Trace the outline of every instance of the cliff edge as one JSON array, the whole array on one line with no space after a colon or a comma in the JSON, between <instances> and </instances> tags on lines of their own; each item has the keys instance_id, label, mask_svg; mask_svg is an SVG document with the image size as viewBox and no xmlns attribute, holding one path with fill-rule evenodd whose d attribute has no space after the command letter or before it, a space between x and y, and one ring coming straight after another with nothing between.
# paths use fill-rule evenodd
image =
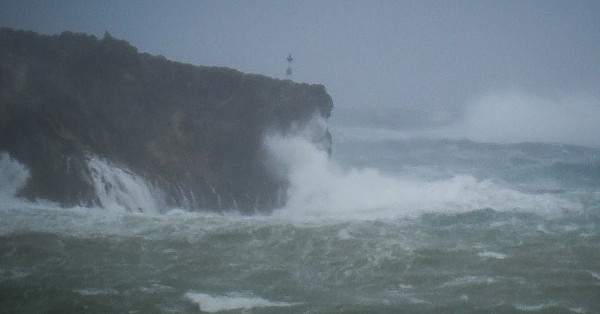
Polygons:
<instances>
[{"instance_id":1,"label":"cliff edge","mask_svg":"<svg viewBox=\"0 0 600 314\"><path fill-rule=\"evenodd\" d=\"M111 180L103 170L104 165L110 165L128 176L142 180L161 196L162 206L223 211L236 210L244 213L267 212L284 204L286 181L270 174L264 163L264 153L261 143L264 133L273 131L285 133L308 123L315 115L328 119L333 106L332 101L322 85L312 85L242 73L228 68L196 66L169 61L162 57L142 53L125 41L116 39L107 34L101 39L89 35L67 32L53 36L44 36L31 32L17 31L0 28L0 152L6 152L29 170L29 178L17 195L31 199L46 199L64 206L103 206L99 193L107 193L126 182ZM326 128L320 131L321 147L331 148L331 136ZM145 210L141 208L126 208L130 210Z\"/></svg>"}]
</instances>

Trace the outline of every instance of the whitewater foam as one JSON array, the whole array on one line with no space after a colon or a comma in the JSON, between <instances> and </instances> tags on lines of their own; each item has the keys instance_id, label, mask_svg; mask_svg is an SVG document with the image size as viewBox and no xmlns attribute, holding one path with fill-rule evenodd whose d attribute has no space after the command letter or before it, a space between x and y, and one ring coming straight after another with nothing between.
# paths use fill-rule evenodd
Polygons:
<instances>
[{"instance_id":1,"label":"whitewater foam","mask_svg":"<svg viewBox=\"0 0 600 314\"><path fill-rule=\"evenodd\" d=\"M117 167L102 159L91 155L88 159L88 165L91 171L95 192L99 199L102 207L106 209L128 212L138 212L157 213L166 207L165 202L165 196L163 191L147 182L142 178L136 175L129 170Z\"/></svg>"},{"instance_id":2,"label":"whitewater foam","mask_svg":"<svg viewBox=\"0 0 600 314\"><path fill-rule=\"evenodd\" d=\"M588 271L589 274L594 278L598 280L600 280L600 274L596 272L592 271Z\"/></svg>"},{"instance_id":3,"label":"whitewater foam","mask_svg":"<svg viewBox=\"0 0 600 314\"><path fill-rule=\"evenodd\" d=\"M344 170L328 157L327 153L317 149L305 137L297 136L268 135L264 142L271 155L271 162L278 175L289 179L290 186L287 192L288 201L284 208L274 213L275 216L305 219L309 218L364 219L375 219L412 216L429 212L457 213L489 208L499 211L524 210L542 214L558 213L564 210L579 210L582 206L579 202L548 194L527 194L504 187L489 180L478 180L468 175L457 175L449 179L440 180L394 177L382 174L377 169L369 168Z\"/></svg>"},{"instance_id":4,"label":"whitewater foam","mask_svg":"<svg viewBox=\"0 0 600 314\"><path fill-rule=\"evenodd\" d=\"M306 129L286 135L272 134L265 136L263 143L268 152L267 165L277 177L289 179L286 205L272 214L275 219L310 220L325 218L338 220L351 219L366 220L416 216L423 213L459 213L489 208L499 211L526 211L541 214L554 214L566 211L579 211L582 207L581 202L565 194L561 195L548 193L528 194L505 187L502 183L489 180L479 180L469 175L455 175L449 178L435 180L410 176L392 176L384 174L374 168L358 168L344 169L331 159L325 150L314 143L315 134L321 134L326 125L315 117ZM157 214L178 210L167 208L165 194L162 190L130 171L95 156L88 156L88 163L94 187L102 208L115 212ZM0 170L8 175L0 177L0 198L14 200L14 194L24 183L28 175L27 169L4 153L0 155Z\"/></svg>"},{"instance_id":5,"label":"whitewater foam","mask_svg":"<svg viewBox=\"0 0 600 314\"><path fill-rule=\"evenodd\" d=\"M100 207L109 211L122 212L143 212L153 214L159 213L165 209L165 193L159 188L149 183L129 170L117 167L105 160L94 156L88 156L88 163L95 192L100 202ZM3 152L0 155L0 200L4 205L3 210L9 207L20 208L26 207L43 208L59 208L58 204L47 200L37 199L33 201L17 197L18 192L25 184L30 174L26 167L10 157L7 153ZM76 205L73 209L79 209Z\"/></svg>"},{"instance_id":6,"label":"whitewater foam","mask_svg":"<svg viewBox=\"0 0 600 314\"><path fill-rule=\"evenodd\" d=\"M521 311L534 312L542 311L551 309L552 308L558 306L554 303L541 303L543 304L534 305L530 305L514 304L515 308Z\"/></svg>"},{"instance_id":7,"label":"whitewater foam","mask_svg":"<svg viewBox=\"0 0 600 314\"><path fill-rule=\"evenodd\" d=\"M469 285L488 285L496 283L496 279L492 278L493 277L481 276L463 276L465 277L460 277L447 282L443 284L442 283L442 287L449 287Z\"/></svg>"},{"instance_id":8,"label":"whitewater foam","mask_svg":"<svg viewBox=\"0 0 600 314\"><path fill-rule=\"evenodd\" d=\"M10 201L14 201L14 197L18 190L22 188L26 181L29 175L29 172L26 167L10 157L5 151L0 154L0 198L2 202L7 203Z\"/></svg>"},{"instance_id":9,"label":"whitewater foam","mask_svg":"<svg viewBox=\"0 0 600 314\"><path fill-rule=\"evenodd\" d=\"M114 289L109 289L89 288L80 288L82 289L77 289L71 290L75 293L85 296L108 295L117 295L118 291Z\"/></svg>"},{"instance_id":10,"label":"whitewater foam","mask_svg":"<svg viewBox=\"0 0 600 314\"><path fill-rule=\"evenodd\" d=\"M201 311L214 313L215 312L242 309L248 310L253 308L272 307L286 307L295 305L295 303L277 302L270 301L259 297L248 295L233 293L223 296L214 296L206 294L193 292L188 292L184 296L193 302L198 304Z\"/></svg>"},{"instance_id":11,"label":"whitewater foam","mask_svg":"<svg viewBox=\"0 0 600 314\"><path fill-rule=\"evenodd\" d=\"M501 253L497 252L485 251L486 252L481 252L477 254L480 257L485 258L504 259L507 257L506 254Z\"/></svg>"}]
</instances>

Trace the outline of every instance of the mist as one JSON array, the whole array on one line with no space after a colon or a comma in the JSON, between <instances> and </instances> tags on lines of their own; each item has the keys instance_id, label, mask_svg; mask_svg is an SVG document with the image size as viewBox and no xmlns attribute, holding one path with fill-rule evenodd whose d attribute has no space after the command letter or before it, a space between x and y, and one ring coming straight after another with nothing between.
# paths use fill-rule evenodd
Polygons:
<instances>
[{"instance_id":1,"label":"mist","mask_svg":"<svg viewBox=\"0 0 600 314\"><path fill-rule=\"evenodd\" d=\"M470 139L481 142L504 143L533 142L554 143L566 143L590 146L600 147L600 100L590 95L583 95L564 96L553 99L513 90L504 92L489 93L471 102L466 108L464 116L453 125L438 132L447 136Z\"/></svg>"},{"instance_id":2,"label":"mist","mask_svg":"<svg viewBox=\"0 0 600 314\"><path fill-rule=\"evenodd\" d=\"M405 128L395 128L393 115L382 116L378 123L369 123L365 126L356 127L338 126L332 128L340 141L357 140L367 141L400 140L419 138L466 139L478 142L504 144L531 142L555 144L571 144L592 147L600 147L600 100L589 94L566 95L552 98L516 90L507 90L487 93L468 102L460 113L439 112L437 116L442 118L434 120L435 114L411 112L403 119L412 119L410 123L404 124Z\"/></svg>"},{"instance_id":3,"label":"mist","mask_svg":"<svg viewBox=\"0 0 600 314\"><path fill-rule=\"evenodd\" d=\"M243 1L155 2L137 1L96 3L76 1L49 2L43 1L3 1L0 5L0 26L57 34L65 30L88 33L100 37L107 31L116 38L127 40L141 51L192 64L230 67L241 71L301 82L324 84L334 101L335 107L330 122L333 127L398 131L434 130L451 126L453 134L483 141L521 141L538 140L596 145L592 116L598 109L600 70L599 53L600 3L596 1L484 1L455 3L434 1L371 2L323 1ZM286 57L291 53L294 58L293 75L286 78ZM519 125L506 127L509 120Z\"/></svg>"}]
</instances>

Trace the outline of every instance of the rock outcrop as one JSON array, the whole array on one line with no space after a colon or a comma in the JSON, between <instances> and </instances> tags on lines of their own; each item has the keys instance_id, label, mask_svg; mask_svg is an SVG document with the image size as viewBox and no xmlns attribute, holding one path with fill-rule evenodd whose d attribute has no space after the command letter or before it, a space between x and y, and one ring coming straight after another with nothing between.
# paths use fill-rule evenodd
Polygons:
<instances>
[{"instance_id":1,"label":"rock outcrop","mask_svg":"<svg viewBox=\"0 0 600 314\"><path fill-rule=\"evenodd\" d=\"M101 40L89 35L67 32L53 36L44 36L29 32L0 29L0 152L6 152L29 169L30 177L18 193L29 199L46 199L67 205L101 206L94 180L94 171L89 162L93 156L140 177L164 193L164 205L215 210L238 210L245 213L269 211L282 205L286 181L269 174L263 162L262 136L268 131L285 132L307 123L316 114L328 119L333 105L323 86L303 84L243 73L228 68L193 66L142 53L125 41L116 39L107 34ZM319 135L325 147L330 147L332 139L325 128ZM106 182L106 189L111 189L110 182Z\"/></svg>"}]
</instances>

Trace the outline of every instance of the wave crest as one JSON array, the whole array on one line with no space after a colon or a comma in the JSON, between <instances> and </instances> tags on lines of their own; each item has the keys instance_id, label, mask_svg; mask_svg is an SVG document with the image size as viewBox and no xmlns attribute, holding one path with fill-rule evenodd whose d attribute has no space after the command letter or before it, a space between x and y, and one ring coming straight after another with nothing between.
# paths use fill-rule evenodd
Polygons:
<instances>
[{"instance_id":1,"label":"wave crest","mask_svg":"<svg viewBox=\"0 0 600 314\"><path fill-rule=\"evenodd\" d=\"M287 205L273 214L287 217L306 218L376 219L416 215L428 212L464 212L487 208L501 211L516 210L532 211L539 214L559 212L565 210L581 209L581 205L551 194L527 194L504 187L489 180L478 180L468 175L458 175L449 179L428 181L423 179L395 177L383 174L374 168L352 169L343 169L328 157L326 153L317 149L307 140L300 136L271 135L265 138L265 145L275 161L276 169L280 176L286 176L290 183L287 193Z\"/></svg>"}]
</instances>

